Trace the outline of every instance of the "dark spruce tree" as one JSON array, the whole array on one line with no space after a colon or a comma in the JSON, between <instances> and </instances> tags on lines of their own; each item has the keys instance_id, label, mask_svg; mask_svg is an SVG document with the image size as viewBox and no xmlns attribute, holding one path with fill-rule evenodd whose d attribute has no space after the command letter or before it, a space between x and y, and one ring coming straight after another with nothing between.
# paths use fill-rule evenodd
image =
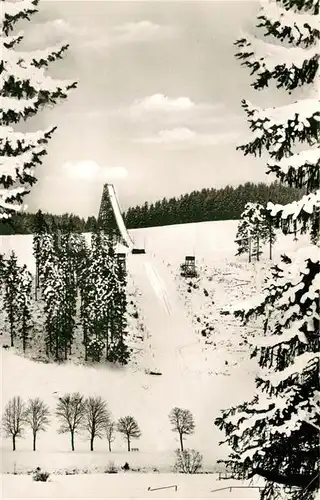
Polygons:
<instances>
[{"instance_id":1,"label":"dark spruce tree","mask_svg":"<svg viewBox=\"0 0 320 500\"><path fill-rule=\"evenodd\" d=\"M22 341L23 352L26 352L30 338L30 334L33 328L32 307L32 276L25 265L19 268L17 286L17 293L16 298L18 314L18 332L20 337Z\"/></svg>"},{"instance_id":2,"label":"dark spruce tree","mask_svg":"<svg viewBox=\"0 0 320 500\"><path fill-rule=\"evenodd\" d=\"M19 307L17 302L19 281L19 268L16 254L12 251L8 259L3 259L3 283L4 295L3 299L5 312L7 317L7 321L9 325L11 347L13 347L17 333L19 318Z\"/></svg>"},{"instance_id":3,"label":"dark spruce tree","mask_svg":"<svg viewBox=\"0 0 320 500\"><path fill-rule=\"evenodd\" d=\"M268 204L268 209L275 222L285 220L287 231L309 234L310 243L289 255L283 255L281 261L272 267L264 292L258 304L248 306L237 312L245 324L253 318L261 318L262 327L252 341L252 356L256 358L259 365L259 374L256 379L256 390L250 402L223 411L215 423L226 433L226 441L233 450L226 462L235 476L249 478L257 474L267 480L260 496L262 500L276 500L282 498L290 500L314 500L319 489L318 461L319 457L319 216L320 201L319 183L320 151L318 145L319 137L320 105L318 97L318 55L319 31L318 25L319 3L312 0L285 0L265 4L259 17L259 25L272 43L251 37L236 42L240 50L238 56L256 76L254 87L261 89L274 79L279 88L292 92L299 86L308 84L309 95L286 106L264 109L257 108L244 100L243 104L252 132L251 141L241 147L245 154L260 154L265 150L269 155L268 170L274 173L281 183L305 189L306 193L299 201L283 205Z\"/></svg>"}]
</instances>

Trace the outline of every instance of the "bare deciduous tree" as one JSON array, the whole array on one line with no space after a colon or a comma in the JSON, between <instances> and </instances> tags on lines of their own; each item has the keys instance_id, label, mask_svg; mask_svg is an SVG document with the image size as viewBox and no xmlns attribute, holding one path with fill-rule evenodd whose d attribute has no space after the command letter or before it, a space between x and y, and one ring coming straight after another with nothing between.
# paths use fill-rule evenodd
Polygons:
<instances>
[{"instance_id":1,"label":"bare deciduous tree","mask_svg":"<svg viewBox=\"0 0 320 500\"><path fill-rule=\"evenodd\" d=\"M134 417L130 416L126 416L119 419L117 425L117 429L119 433L123 434L124 437L127 441L128 451L130 451L130 446L132 437L133 438L140 438L141 436L141 432L137 423Z\"/></svg>"},{"instance_id":2,"label":"bare deciduous tree","mask_svg":"<svg viewBox=\"0 0 320 500\"><path fill-rule=\"evenodd\" d=\"M10 399L5 408L3 416L3 428L7 437L11 436L12 438L13 451L17 450L16 449L16 437L22 437L26 422L25 409L25 405L20 396L16 396Z\"/></svg>"},{"instance_id":3,"label":"bare deciduous tree","mask_svg":"<svg viewBox=\"0 0 320 500\"><path fill-rule=\"evenodd\" d=\"M109 452L111 452L111 445L114 440L115 440L115 436L116 426L115 422L114 422L110 420L106 426L105 430L107 439L108 441L109 448Z\"/></svg>"},{"instance_id":4,"label":"bare deciduous tree","mask_svg":"<svg viewBox=\"0 0 320 500\"><path fill-rule=\"evenodd\" d=\"M83 428L89 433L90 439L90 450L93 451L94 441L95 437L102 438L107 426L110 421L110 414L108 410L106 402L99 396L97 397L89 397L86 401L86 408Z\"/></svg>"},{"instance_id":5,"label":"bare deciduous tree","mask_svg":"<svg viewBox=\"0 0 320 500\"><path fill-rule=\"evenodd\" d=\"M195 425L193 416L190 410L178 408L179 407L174 407L169 414L169 420L173 427L172 430L179 433L181 451L185 450L183 449L183 439L185 435L189 435L194 433Z\"/></svg>"},{"instance_id":6,"label":"bare deciduous tree","mask_svg":"<svg viewBox=\"0 0 320 500\"><path fill-rule=\"evenodd\" d=\"M56 408L56 415L61 423L58 433L66 433L70 432L71 438L71 448L73 452L75 448L74 445L74 438L79 429L83 425L86 412L86 403L84 398L79 392L71 394L66 394L60 398Z\"/></svg>"},{"instance_id":7,"label":"bare deciduous tree","mask_svg":"<svg viewBox=\"0 0 320 500\"><path fill-rule=\"evenodd\" d=\"M49 418L50 412L49 408L43 401L38 398L33 399L29 399L28 405L26 409L26 422L30 427L32 431L33 437L33 451L37 450L36 449L36 443L37 433L40 431L45 431L49 423Z\"/></svg>"}]
</instances>

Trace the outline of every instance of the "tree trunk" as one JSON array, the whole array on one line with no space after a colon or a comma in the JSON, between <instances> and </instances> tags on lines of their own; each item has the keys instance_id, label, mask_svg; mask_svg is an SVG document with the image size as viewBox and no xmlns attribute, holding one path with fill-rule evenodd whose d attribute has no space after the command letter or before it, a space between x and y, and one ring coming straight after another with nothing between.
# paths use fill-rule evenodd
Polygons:
<instances>
[{"instance_id":1,"label":"tree trunk","mask_svg":"<svg viewBox=\"0 0 320 500\"><path fill-rule=\"evenodd\" d=\"M36 451L36 432L34 432L33 435L33 451Z\"/></svg>"},{"instance_id":2,"label":"tree trunk","mask_svg":"<svg viewBox=\"0 0 320 500\"><path fill-rule=\"evenodd\" d=\"M109 439L108 442L109 452L111 452L111 442Z\"/></svg>"},{"instance_id":3,"label":"tree trunk","mask_svg":"<svg viewBox=\"0 0 320 500\"><path fill-rule=\"evenodd\" d=\"M86 362L88 358L87 349L87 329L86 325L84 325L83 330L83 341L85 349L85 360Z\"/></svg>"},{"instance_id":4,"label":"tree trunk","mask_svg":"<svg viewBox=\"0 0 320 500\"><path fill-rule=\"evenodd\" d=\"M22 329L22 333L23 349L24 354L26 350L26 329L25 312L23 315Z\"/></svg>"},{"instance_id":5,"label":"tree trunk","mask_svg":"<svg viewBox=\"0 0 320 500\"><path fill-rule=\"evenodd\" d=\"M13 451L17 450L16 449L16 437L14 434L12 437Z\"/></svg>"},{"instance_id":6,"label":"tree trunk","mask_svg":"<svg viewBox=\"0 0 320 500\"><path fill-rule=\"evenodd\" d=\"M11 343L11 347L15 346L14 345L14 340L13 325L13 321L10 321L10 331Z\"/></svg>"},{"instance_id":7,"label":"tree trunk","mask_svg":"<svg viewBox=\"0 0 320 500\"><path fill-rule=\"evenodd\" d=\"M39 280L39 266L37 261L36 265L36 269L35 282L35 299L36 301L38 300L38 296Z\"/></svg>"},{"instance_id":8,"label":"tree trunk","mask_svg":"<svg viewBox=\"0 0 320 500\"><path fill-rule=\"evenodd\" d=\"M270 225L269 240L269 257L271 261L272 259L272 236L271 223Z\"/></svg>"},{"instance_id":9,"label":"tree trunk","mask_svg":"<svg viewBox=\"0 0 320 500\"><path fill-rule=\"evenodd\" d=\"M184 435L180 434L180 446L182 453L184 451L183 442L183 436Z\"/></svg>"},{"instance_id":10,"label":"tree trunk","mask_svg":"<svg viewBox=\"0 0 320 500\"><path fill-rule=\"evenodd\" d=\"M127 438L128 452L132 451L131 450L130 445L130 436L127 436Z\"/></svg>"},{"instance_id":11,"label":"tree trunk","mask_svg":"<svg viewBox=\"0 0 320 500\"><path fill-rule=\"evenodd\" d=\"M72 451L75 451L74 440L74 431L71 431L71 447Z\"/></svg>"},{"instance_id":12,"label":"tree trunk","mask_svg":"<svg viewBox=\"0 0 320 500\"><path fill-rule=\"evenodd\" d=\"M109 333L108 329L109 325L109 309L108 307L106 322L106 326L105 324L106 330L106 361L108 360L109 348Z\"/></svg>"},{"instance_id":13,"label":"tree trunk","mask_svg":"<svg viewBox=\"0 0 320 500\"><path fill-rule=\"evenodd\" d=\"M59 357L59 348L58 335L59 335L57 330L55 333L55 352L56 358L58 361Z\"/></svg>"},{"instance_id":14,"label":"tree trunk","mask_svg":"<svg viewBox=\"0 0 320 500\"><path fill-rule=\"evenodd\" d=\"M260 244L259 235L257 235L257 239L256 243L257 247L256 252L256 258L258 262L260 259Z\"/></svg>"},{"instance_id":15,"label":"tree trunk","mask_svg":"<svg viewBox=\"0 0 320 500\"><path fill-rule=\"evenodd\" d=\"M251 251L251 237L249 237L248 240L248 253L249 263L251 263L252 252Z\"/></svg>"},{"instance_id":16,"label":"tree trunk","mask_svg":"<svg viewBox=\"0 0 320 500\"><path fill-rule=\"evenodd\" d=\"M90 443L90 451L94 451L94 436L91 436Z\"/></svg>"}]
</instances>

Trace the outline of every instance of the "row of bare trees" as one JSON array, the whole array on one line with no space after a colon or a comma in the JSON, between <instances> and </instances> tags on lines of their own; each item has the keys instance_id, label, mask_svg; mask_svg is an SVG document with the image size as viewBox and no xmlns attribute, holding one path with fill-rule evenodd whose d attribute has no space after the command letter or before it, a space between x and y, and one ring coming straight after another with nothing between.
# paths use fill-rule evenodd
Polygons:
<instances>
[{"instance_id":1,"label":"row of bare trees","mask_svg":"<svg viewBox=\"0 0 320 500\"><path fill-rule=\"evenodd\" d=\"M98 396L84 397L79 392L65 394L59 398L54 414L60 423L58 433L63 434L70 433L71 450L75 451L75 435L82 431L87 435L90 442L90 450L94 451L94 442L96 438L102 439L103 437L107 438L110 453L116 432L120 433L126 441L128 451L131 451L131 440L141 438L141 431L135 418L129 415L119 418L117 422L113 421L112 417L105 400ZM23 436L27 427L32 431L33 441L33 451L35 451L38 433L46 430L50 423L51 412L48 406L39 398L30 399L26 404L19 396L14 396L6 405L3 416L3 428L7 437L11 437L13 450L16 451L16 439ZM184 440L186 436L194 433L195 427L194 419L190 410L174 407L169 414L169 420L172 425L172 431L179 433L180 448L184 452Z\"/></svg>"},{"instance_id":2,"label":"row of bare trees","mask_svg":"<svg viewBox=\"0 0 320 500\"><path fill-rule=\"evenodd\" d=\"M72 452L75 450L75 435L82 431L88 436L90 443L90 450L94 451L94 439L106 437L110 451L117 430L127 441L128 452L131 448L131 439L141 437L141 432L135 418L131 416L124 416L114 423L106 402L99 396L86 397L76 392L59 398L54 414L57 418L60 424L58 432L62 434L69 433ZM27 427L32 431L33 441L33 448L35 452L38 433L46 430L50 423L51 410L40 398L31 399L26 403L18 396L14 396L7 404L5 408L2 421L4 431L7 437L11 437L13 450L16 451L16 439L23 436Z\"/></svg>"}]
</instances>

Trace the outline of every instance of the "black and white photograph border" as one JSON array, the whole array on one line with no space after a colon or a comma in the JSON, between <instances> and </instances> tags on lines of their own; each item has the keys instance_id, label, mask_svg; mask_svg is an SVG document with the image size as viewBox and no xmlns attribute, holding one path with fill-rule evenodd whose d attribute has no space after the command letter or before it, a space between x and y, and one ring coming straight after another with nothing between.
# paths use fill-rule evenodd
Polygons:
<instances>
[{"instance_id":1,"label":"black and white photograph border","mask_svg":"<svg viewBox=\"0 0 320 500\"><path fill-rule=\"evenodd\" d=\"M0 226L1 486L3 499L151 499L156 498L240 500L319 500L319 441L320 417L319 356L320 101L319 96L319 2L312 0L1 0Z\"/></svg>"}]
</instances>

